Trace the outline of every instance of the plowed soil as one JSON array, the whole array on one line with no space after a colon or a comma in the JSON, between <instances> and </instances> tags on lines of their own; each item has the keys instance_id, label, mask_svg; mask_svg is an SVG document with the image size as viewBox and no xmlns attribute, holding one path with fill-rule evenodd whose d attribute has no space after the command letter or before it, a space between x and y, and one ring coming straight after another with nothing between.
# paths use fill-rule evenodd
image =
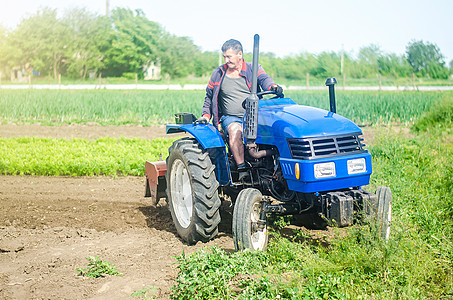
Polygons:
<instances>
[{"instance_id":1,"label":"plowed soil","mask_svg":"<svg viewBox=\"0 0 453 300\"><path fill-rule=\"evenodd\" d=\"M228 225L223 226L217 238L210 243L191 246L185 244L177 237L166 202L152 206L150 199L144 197L145 178L133 177L112 178L108 177L45 177L23 176L0 176L0 299L131 299L131 294L135 291L151 287L155 299L168 299L177 273L175 257L183 252L190 253L200 248L216 244L228 251L233 251L234 247ZM0 137L31 136L61 138L98 138L103 136L153 138L165 136L165 127L110 126L104 127L93 125L68 125L57 127L7 124L0 126ZM89 256L96 256L115 265L122 276L111 276L95 279L78 276L77 268L87 268Z\"/></svg>"},{"instance_id":2,"label":"plowed soil","mask_svg":"<svg viewBox=\"0 0 453 300\"><path fill-rule=\"evenodd\" d=\"M153 288L154 299L168 299L177 274L175 257L183 252L190 253L200 248L216 244L227 251L234 251L231 230L231 220L223 221L219 235L211 243L188 246L178 238L165 202L152 206L150 199L144 197L145 178L133 177L112 178L108 177L45 177L23 176L0 176L0 299L131 299L132 292L146 288ZM165 127L112 126L102 127L95 124L52 127L38 125L8 125L0 125L0 137L34 136L60 138L98 138L103 136L118 137L137 137L150 139L165 136ZM89 256L96 256L115 265L122 276L108 276L96 279L78 276L77 268L86 268ZM368 131L365 139L372 140L372 131Z\"/></svg>"}]
</instances>

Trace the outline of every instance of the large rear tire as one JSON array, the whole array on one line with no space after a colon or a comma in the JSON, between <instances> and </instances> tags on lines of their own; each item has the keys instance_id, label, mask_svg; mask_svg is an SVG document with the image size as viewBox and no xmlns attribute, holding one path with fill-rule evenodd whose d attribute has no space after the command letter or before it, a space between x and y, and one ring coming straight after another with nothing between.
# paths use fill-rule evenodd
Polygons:
<instances>
[{"instance_id":1,"label":"large rear tire","mask_svg":"<svg viewBox=\"0 0 453 300\"><path fill-rule=\"evenodd\" d=\"M241 251L247 249L262 251L266 250L268 242L267 224L261 229L259 225L260 216L263 209L262 195L259 190L252 188L247 188L240 192L236 200L233 213L233 239L236 251Z\"/></svg>"},{"instance_id":2,"label":"large rear tire","mask_svg":"<svg viewBox=\"0 0 453 300\"><path fill-rule=\"evenodd\" d=\"M170 156L167 159L167 165L168 169L166 174L167 188L167 193L170 211L177 231L180 237L186 242L191 245L199 241L206 242L214 238L218 233L218 225L221 219L219 209L221 204L217 190L219 186L214 172L215 168L212 164L208 153L199 144L194 138L184 138L174 142L169 149Z\"/></svg>"}]
</instances>

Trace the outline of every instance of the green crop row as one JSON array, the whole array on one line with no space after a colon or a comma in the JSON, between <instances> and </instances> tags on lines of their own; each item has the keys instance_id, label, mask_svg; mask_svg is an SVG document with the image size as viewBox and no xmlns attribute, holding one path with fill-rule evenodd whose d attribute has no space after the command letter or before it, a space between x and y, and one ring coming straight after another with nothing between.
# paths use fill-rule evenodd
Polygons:
<instances>
[{"instance_id":1,"label":"green crop row","mask_svg":"<svg viewBox=\"0 0 453 300\"><path fill-rule=\"evenodd\" d=\"M65 91L51 90L1 90L0 95L0 122L40 122L44 124L52 124L96 122L104 125L135 124L150 125L174 121L174 114L178 112L188 112L200 115L205 95L203 91L119 91L97 90ZM453 92L359 92L337 91L337 112L342 115L360 124L397 122L402 123L412 122L443 98L452 96ZM328 91L287 91L286 96L290 97L300 104L329 109Z\"/></svg>"},{"instance_id":2,"label":"green crop row","mask_svg":"<svg viewBox=\"0 0 453 300\"><path fill-rule=\"evenodd\" d=\"M46 175L55 176L66 175L71 176L116 175L127 175L144 176L144 164L146 160L151 161L159 160L161 153L164 160L168 155L168 147L172 144L172 139L157 138L151 141L143 139L109 138L101 138L96 140L74 139L58 139L26 137L16 138L0 139L0 174L27 175Z\"/></svg>"},{"instance_id":3,"label":"green crop row","mask_svg":"<svg viewBox=\"0 0 453 300\"><path fill-rule=\"evenodd\" d=\"M428 111L432 106L446 98L453 98L453 93L449 92L442 93L440 92L424 93L420 92L374 92L338 91L336 94L336 101L337 113L359 124L376 124L396 122L399 123L412 123L424 113ZM329 110L329 100L328 95L324 92L299 92L288 94L299 104L318 107Z\"/></svg>"}]
</instances>

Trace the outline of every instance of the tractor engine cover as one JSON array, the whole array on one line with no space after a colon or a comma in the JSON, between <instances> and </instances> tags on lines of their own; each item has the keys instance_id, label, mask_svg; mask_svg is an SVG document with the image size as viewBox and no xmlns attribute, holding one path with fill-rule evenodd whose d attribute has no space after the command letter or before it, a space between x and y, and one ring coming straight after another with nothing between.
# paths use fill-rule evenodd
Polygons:
<instances>
[{"instance_id":1,"label":"tractor engine cover","mask_svg":"<svg viewBox=\"0 0 453 300\"><path fill-rule=\"evenodd\" d=\"M351 196L342 192L330 192L323 195L323 212L326 218L330 221L336 226L341 227L348 226L353 224L354 200Z\"/></svg>"}]
</instances>

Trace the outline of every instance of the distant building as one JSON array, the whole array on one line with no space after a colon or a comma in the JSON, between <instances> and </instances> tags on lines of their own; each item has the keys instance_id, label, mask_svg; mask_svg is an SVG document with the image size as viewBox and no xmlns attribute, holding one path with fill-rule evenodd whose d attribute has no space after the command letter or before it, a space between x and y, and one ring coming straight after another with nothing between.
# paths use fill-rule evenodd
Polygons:
<instances>
[{"instance_id":1,"label":"distant building","mask_svg":"<svg viewBox=\"0 0 453 300\"><path fill-rule=\"evenodd\" d=\"M12 67L10 70L11 78L11 82L27 82L28 78L28 74L29 75L39 76L41 74L37 71L33 70L30 63L26 63L25 66L20 66Z\"/></svg>"},{"instance_id":2,"label":"distant building","mask_svg":"<svg viewBox=\"0 0 453 300\"><path fill-rule=\"evenodd\" d=\"M149 63L144 69L144 80L159 80L162 78L161 73L161 67L160 60L158 59L156 64L155 65L154 61Z\"/></svg>"},{"instance_id":3,"label":"distant building","mask_svg":"<svg viewBox=\"0 0 453 300\"><path fill-rule=\"evenodd\" d=\"M21 67L13 67L11 70L11 82L25 82L27 81L25 69Z\"/></svg>"},{"instance_id":4,"label":"distant building","mask_svg":"<svg viewBox=\"0 0 453 300\"><path fill-rule=\"evenodd\" d=\"M88 70L89 75L89 79L92 80L96 79L96 72L94 70L90 69L91 70Z\"/></svg>"}]
</instances>

